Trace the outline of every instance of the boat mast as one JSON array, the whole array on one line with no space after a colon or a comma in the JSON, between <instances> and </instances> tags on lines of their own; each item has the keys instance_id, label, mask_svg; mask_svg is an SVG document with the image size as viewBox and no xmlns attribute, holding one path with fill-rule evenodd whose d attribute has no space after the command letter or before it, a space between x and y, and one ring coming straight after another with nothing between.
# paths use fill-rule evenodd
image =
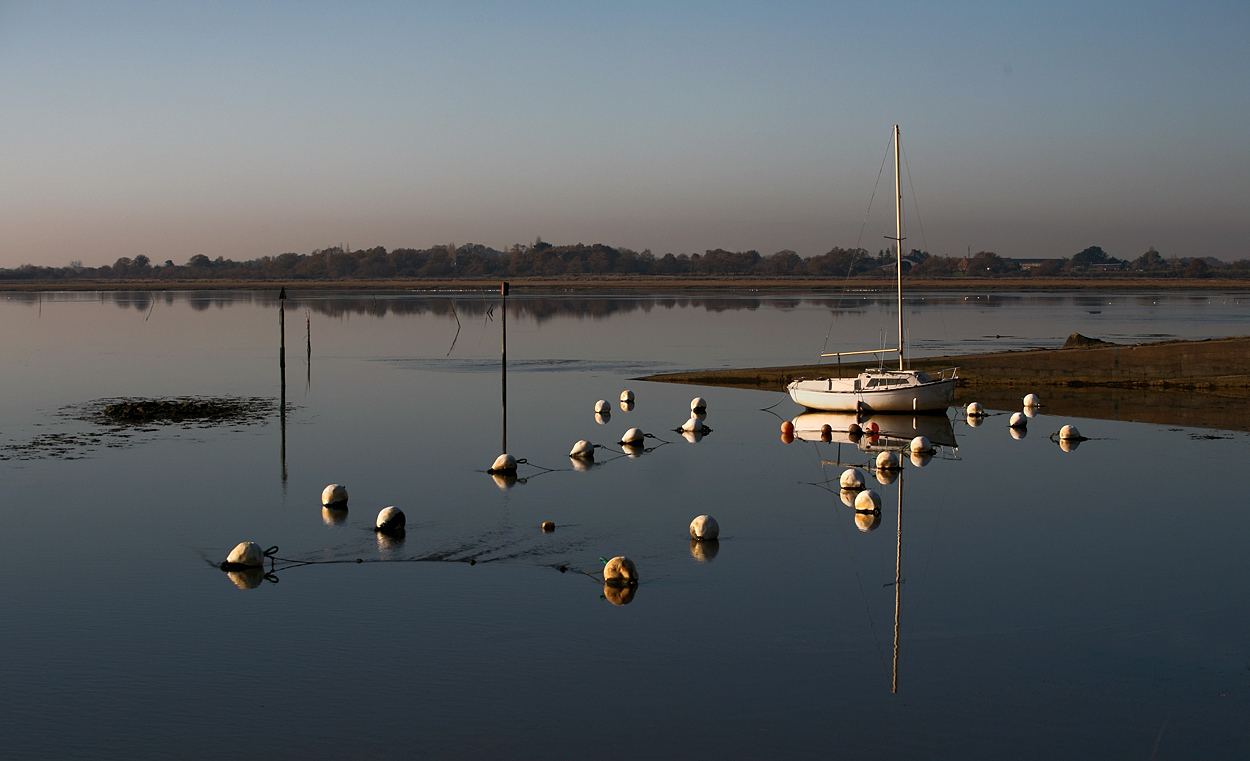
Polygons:
<instances>
[{"instance_id":1,"label":"boat mast","mask_svg":"<svg viewBox=\"0 0 1250 761\"><path fill-rule=\"evenodd\" d=\"M898 308L899 356L899 371L904 370L903 348L904 344L903 329L903 309L901 276L902 272L902 227L901 206L902 202L900 168L899 128L896 124L894 128L895 158L896 231L897 253L896 263Z\"/></svg>"}]
</instances>

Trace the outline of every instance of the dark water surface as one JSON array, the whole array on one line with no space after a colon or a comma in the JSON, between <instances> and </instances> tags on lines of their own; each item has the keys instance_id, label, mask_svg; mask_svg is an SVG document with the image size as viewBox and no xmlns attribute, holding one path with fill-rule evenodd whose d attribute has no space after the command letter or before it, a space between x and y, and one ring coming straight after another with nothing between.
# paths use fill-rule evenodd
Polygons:
<instances>
[{"instance_id":1,"label":"dark water surface","mask_svg":"<svg viewBox=\"0 0 1250 761\"><path fill-rule=\"evenodd\" d=\"M76 419L81 404L109 397L279 396L277 308L270 295L244 293L7 295L0 303L0 454L6 494L0 543L6 582L0 596L0 720L5 758L339 757L946 758L1245 758L1250 752L1250 552L1245 480L1248 434L1038 415L1018 441L1001 414L972 429L951 411L956 446L884 487L881 525L865 533L827 481L873 457L853 444L780 441L778 425L802 411L780 394L628 382L644 372L806 362L821 350L879 346L891 323L888 301L784 296L521 296L509 298L508 451L531 462L503 489L485 472L501 448L498 296L328 293L287 301L287 417L254 424L109 429ZM1057 345L1072 331L1117 341L1242 335L1250 305L1243 294L922 294L909 299L910 344L921 354ZM280 558L347 562L289 567L246 591L215 567L238 541L280 546ZM637 459L601 449L595 467L579 472L565 455L579 438L610 446L633 425L657 436ZM614 605L592 574L619 553L636 560L642 581L628 605ZM708 399L711 433L693 445L676 433L696 392ZM394 504L407 513L404 541L387 541L370 530L378 510ZM717 548L691 546L686 527L701 512L716 516L723 532ZM346 516L323 515L319 494L330 482L346 484L352 496ZM1092 439L1065 453L1047 435L1072 422ZM900 482L904 505L897 669L894 655ZM592 411L601 397L617 411L601 426ZM626 386L639 396L632 412L614 406Z\"/></svg>"}]
</instances>

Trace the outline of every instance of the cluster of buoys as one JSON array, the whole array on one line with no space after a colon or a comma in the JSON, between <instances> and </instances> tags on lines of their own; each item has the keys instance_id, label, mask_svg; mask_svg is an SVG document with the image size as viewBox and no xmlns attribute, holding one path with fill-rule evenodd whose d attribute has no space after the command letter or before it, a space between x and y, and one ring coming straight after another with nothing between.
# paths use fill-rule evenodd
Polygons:
<instances>
[{"instance_id":1,"label":"cluster of buoys","mask_svg":"<svg viewBox=\"0 0 1250 761\"><path fill-rule=\"evenodd\" d=\"M1022 411L1012 413L1009 419L1009 430L1012 437L1018 440L1027 437L1028 421L1037 415L1042 404L1040 398L1035 393L1029 393L1022 398ZM1056 441L1063 451L1070 452L1076 449L1082 441L1089 440L1080 434L1075 426L1066 424L1056 433L1051 435L1051 439ZM970 402L966 408L967 421L970 427L978 427L986 414L980 402Z\"/></svg>"},{"instance_id":2,"label":"cluster of buoys","mask_svg":"<svg viewBox=\"0 0 1250 761\"><path fill-rule=\"evenodd\" d=\"M858 529L864 532L873 531L881 522L881 499L878 493L871 489L867 489L864 474L858 468L847 468L841 475L839 479L841 501L847 506L855 509L855 522ZM878 466L878 480L886 473Z\"/></svg>"},{"instance_id":3,"label":"cluster of buoys","mask_svg":"<svg viewBox=\"0 0 1250 761\"><path fill-rule=\"evenodd\" d=\"M676 430L690 443L698 443L704 435L711 432L710 428L706 426L705 422L707 415L707 401L701 397L694 397L690 403L690 418Z\"/></svg>"}]
</instances>

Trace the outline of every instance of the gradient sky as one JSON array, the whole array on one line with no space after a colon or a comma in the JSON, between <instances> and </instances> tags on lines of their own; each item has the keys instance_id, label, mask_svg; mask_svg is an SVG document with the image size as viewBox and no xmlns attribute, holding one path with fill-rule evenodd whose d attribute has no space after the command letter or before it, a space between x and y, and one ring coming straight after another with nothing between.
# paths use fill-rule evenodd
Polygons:
<instances>
[{"instance_id":1,"label":"gradient sky","mask_svg":"<svg viewBox=\"0 0 1250 761\"><path fill-rule=\"evenodd\" d=\"M137 254L182 263L197 253L240 260L337 245L422 248L441 243L600 242L663 254L722 248L819 254L834 246L884 247L891 213L889 189L880 190L861 240L860 232L893 124L900 124L920 221L909 215L909 246L949 255L988 249L1009 257L1061 257L1098 244L1113 256L1133 259L1152 245L1166 255L1250 258L1250 42L1250 3L1049 2L1045 3L578 2L136 3L0 2L0 266L102 264Z\"/></svg>"}]
</instances>

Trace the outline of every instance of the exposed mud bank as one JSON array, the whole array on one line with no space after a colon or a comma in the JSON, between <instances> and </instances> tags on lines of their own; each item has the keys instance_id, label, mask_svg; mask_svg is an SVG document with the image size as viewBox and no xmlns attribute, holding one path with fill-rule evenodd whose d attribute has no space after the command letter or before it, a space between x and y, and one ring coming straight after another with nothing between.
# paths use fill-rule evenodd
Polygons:
<instances>
[{"instance_id":1,"label":"exposed mud bank","mask_svg":"<svg viewBox=\"0 0 1250 761\"><path fill-rule=\"evenodd\" d=\"M1041 395L1047 414L1232 430L1250 431L1250 337L1194 341L1173 341L1133 345L1097 345L1086 348L1025 351L918 359L911 363L915 369L927 370L960 366L956 403L964 404L975 399L990 409L1019 410L1023 394L1031 391ZM652 375L638 380L783 391L794 378L823 377L838 373L836 364L736 369ZM843 375L853 375L863 363L843 364Z\"/></svg>"}]
</instances>

